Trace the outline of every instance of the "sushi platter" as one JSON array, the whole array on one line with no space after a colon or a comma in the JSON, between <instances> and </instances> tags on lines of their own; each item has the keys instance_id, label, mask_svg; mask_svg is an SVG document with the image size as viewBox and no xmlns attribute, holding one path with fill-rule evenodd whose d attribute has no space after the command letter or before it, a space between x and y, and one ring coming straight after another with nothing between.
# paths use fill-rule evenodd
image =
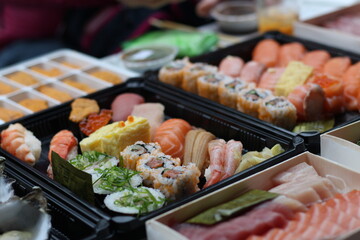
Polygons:
<instances>
[{"instance_id":1,"label":"sushi platter","mask_svg":"<svg viewBox=\"0 0 360 240\"><path fill-rule=\"evenodd\" d=\"M124 70L120 70L97 59L73 50L63 49L5 68L0 71L0 107L1 111L0 120L0 124L20 118L24 116L32 115L42 110L54 107L60 104L102 89L107 88L125 81L130 77L133 77L132 73Z\"/></svg>"},{"instance_id":2,"label":"sushi platter","mask_svg":"<svg viewBox=\"0 0 360 240\"><path fill-rule=\"evenodd\" d=\"M357 53L360 53L360 51L358 47L360 43L360 38L358 30L358 22L359 17L358 13L360 9L360 4L356 2L356 4L309 19L305 21L300 21L295 23L294 28L294 34L299 37L307 39L338 48Z\"/></svg>"},{"instance_id":3,"label":"sushi platter","mask_svg":"<svg viewBox=\"0 0 360 240\"><path fill-rule=\"evenodd\" d=\"M347 167L360 172L360 165L359 161L360 157L360 148L359 144L360 136L360 121L358 121L353 123L337 129L333 130L321 135L321 155L329 159L337 162Z\"/></svg>"},{"instance_id":4,"label":"sushi platter","mask_svg":"<svg viewBox=\"0 0 360 240\"><path fill-rule=\"evenodd\" d=\"M100 215L87 212L79 205L59 193L31 174L18 168L10 161L6 159L5 164L1 158L0 168L5 168L2 170L0 169L0 183L2 190L0 204L3 218L4 211L5 206L17 206L17 197L22 198L26 196L31 196L35 191L35 187L40 190L40 197L36 197L41 204L45 203L45 208L42 213L43 215L45 211L51 223L49 227L40 228L41 220L37 220L38 214L31 215L32 211L24 209L22 214L9 215L7 221L0 221L2 234L5 228L4 224L14 224L6 227L10 230L20 230L16 227L25 228L25 231L37 232L37 238L33 236L31 239L48 239L52 240L61 239L110 239L112 236L109 228L109 224L105 217ZM4 197L9 193L11 198L4 201ZM6 184L10 184L9 192L5 193L7 188ZM15 212L20 210L16 209Z\"/></svg>"},{"instance_id":5,"label":"sushi platter","mask_svg":"<svg viewBox=\"0 0 360 240\"><path fill-rule=\"evenodd\" d=\"M104 220L109 223L114 236L122 237L145 238L145 222L150 219L240 180L284 161L305 151L305 146L301 138L274 130L268 131L259 129L246 119L234 121L231 117L212 112L183 98L178 98L168 91L159 90L150 85L143 78L129 80L124 83L96 92L86 96L88 102L97 102L101 111L115 107L124 109L132 104L124 97L135 96L131 101L137 101L142 98L146 104L153 104L162 108L164 120L154 135L155 140L160 133L159 129L165 129L165 123L170 122L173 129L179 123L189 125L188 132L193 131L194 135L201 136L198 140L185 139L192 145L185 145L183 156L186 162L186 155L190 154L190 161L187 165L179 166L180 157L175 152L168 155L164 155L166 149L161 141L167 137L163 136L158 141L163 152L159 152L159 145L152 143L135 142L137 137L149 139L149 129L146 119L137 115L127 117L126 121L115 122L105 125L89 136L82 129L81 124L70 121L76 101L66 103L33 116L20 119L15 124L7 123L0 126L2 134L2 146L0 154L8 159L12 166L33 176L47 184L49 189L55 189L60 197L67 198L79 205L83 212L92 215L103 216ZM105 164L120 163L116 158L121 159L121 164L126 167L121 169L132 176L141 176L144 180L143 184L149 188L141 187L146 192L155 190L166 196L170 201L157 206L150 204L146 206L156 206L142 213L142 209L136 214L129 209L119 212L110 202L115 193L110 194L113 190L107 185L105 190L100 179L109 172L101 172L102 176L93 181L94 199L94 204L58 182L64 183L57 175L66 162L53 155L49 154L49 148L54 150L54 142L61 141L61 137L53 137L61 133L69 141L74 141L76 146L78 141L83 154L67 161L73 166L66 166L67 170L72 168L74 178L81 178L77 171L82 170L90 174L95 171L84 167L84 161L89 161L93 156L110 160ZM231 175L215 180L210 170L211 181L205 176L200 177L199 164L207 164L196 162L200 157L193 156L204 150L200 148L196 152L187 151L188 146L195 146L196 141L202 142L210 138L217 143L229 145L241 146L240 154L245 162L245 155L258 154L257 159L261 158L259 154L266 151L274 154L262 159L255 165L248 165L234 174L235 168ZM39 157L36 161L13 152L8 146L7 139L12 131L24 131L36 138L31 144L39 144L41 148ZM114 111L112 117L121 120L121 113ZM159 160L164 164L163 171L157 171ZM136 152L147 150L148 154L136 156ZM52 169L49 169L49 159L52 159ZM116 157L110 157L101 153L101 151ZM172 181L168 179L176 179L176 175L181 181ZM114 134L119 136L118 140L114 139ZM130 184L137 184L135 178ZM151 115L157 115L153 109ZM126 194L125 190L118 193ZM132 170L136 168L139 173ZM106 111L102 117L106 117Z\"/></svg>"},{"instance_id":6,"label":"sushi platter","mask_svg":"<svg viewBox=\"0 0 360 240\"><path fill-rule=\"evenodd\" d=\"M354 78L352 72L356 71L360 57L355 54L277 32L268 32L240 43L195 58L176 60L160 69L160 71L148 72L146 76L149 82L160 89L171 91L180 98L185 98L197 104L208 108L212 111L230 116L235 119L247 119L263 129L274 129L288 134L297 135L303 138L308 150L314 153L320 153L320 133L334 128L339 127L360 119L357 103L352 100L356 98L356 91L353 91L351 82ZM273 53L269 53L269 58L262 54L267 49L274 49ZM338 73L334 72L334 68L343 71ZM342 77L349 83L343 84ZM344 88L347 94L341 93ZM343 64L341 69L338 64Z\"/></svg>"},{"instance_id":7,"label":"sushi platter","mask_svg":"<svg viewBox=\"0 0 360 240\"><path fill-rule=\"evenodd\" d=\"M306 152L232 184L154 218L146 223L147 236L149 240L174 239L216 239L221 236L230 239L275 239L277 235L288 239L358 239L360 235L359 228L359 222L353 226L350 222L357 217L354 209L354 217L344 206L357 209L360 195L359 186L360 176L359 172L349 169L320 156ZM263 199L272 199L251 208L250 195L259 202ZM241 203L250 207L239 213ZM275 194L285 192L289 200ZM226 215L231 212L239 214L235 216ZM288 215L296 214L287 221ZM306 179L313 179L309 183ZM247 194L249 200L245 200ZM235 224L236 228L230 226Z\"/></svg>"}]
</instances>

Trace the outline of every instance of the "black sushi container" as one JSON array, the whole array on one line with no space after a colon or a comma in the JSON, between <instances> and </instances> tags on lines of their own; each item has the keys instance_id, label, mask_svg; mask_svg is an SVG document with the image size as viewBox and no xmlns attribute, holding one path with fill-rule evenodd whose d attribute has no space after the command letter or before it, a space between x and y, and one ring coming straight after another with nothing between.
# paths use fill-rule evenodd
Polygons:
<instances>
[{"instance_id":1,"label":"black sushi container","mask_svg":"<svg viewBox=\"0 0 360 240\"><path fill-rule=\"evenodd\" d=\"M250 123L257 128L266 130L267 131L278 131L283 133L301 137L303 138L308 151L318 154L320 153L320 132L304 132L297 134L283 128L271 124L231 108L189 92L187 92L181 89L159 81L158 76L158 71L150 71L146 73L146 79L161 91L171 91L173 95L191 101L200 106L203 106L216 113L227 115L235 120L242 120L247 119ZM246 62L251 60L253 51L258 42L265 39L272 39L282 44L293 42L299 42L303 44L307 50L317 50L319 49L328 51L332 57L341 56L347 56L355 63L360 60L360 56L353 53L348 52L299 38L283 34L279 32L267 32L267 33L254 37L240 43L190 59L191 62L202 62L217 66L228 55L241 57ZM336 116L335 117L335 128L340 127L360 119L360 114L357 112L347 112Z\"/></svg>"},{"instance_id":2,"label":"black sushi container","mask_svg":"<svg viewBox=\"0 0 360 240\"><path fill-rule=\"evenodd\" d=\"M47 212L51 217L51 228L49 232L49 240L56 240L79 239L85 239L89 240L94 239L111 239L113 236L110 230L110 225L107 216L96 213L93 213L89 211L81 205L64 196L62 193L51 187L39 179L35 177L32 171L28 171L28 169L16 166L11 159L7 159L5 163L5 169L4 171L5 177L15 180L12 186L15 195L19 197L23 197L32 191L32 187L36 186L40 187L47 201ZM32 221L32 219L28 219L28 221Z\"/></svg>"},{"instance_id":3,"label":"black sushi container","mask_svg":"<svg viewBox=\"0 0 360 240\"><path fill-rule=\"evenodd\" d=\"M60 130L67 129L71 131L81 140L82 136L77 125L72 123L68 119L71 109L70 102L58 106L27 118L22 118L18 122L33 133L42 143L42 153L39 161L33 168L0 148L0 153L9 159L14 168L24 171L47 184L49 189L54 189L58 192L60 197L68 198L72 201L81 206L82 211L91 214L102 216L104 220L109 221L111 230L115 238L128 239L141 239L145 237L145 222L153 217L180 206L185 203L194 200L211 192L283 161L305 151L305 146L302 138L273 129L269 131L260 129L249 120L245 118L235 118L220 114L192 101L189 101L174 91L156 88L143 79L132 79L124 83L86 96L96 100L102 109L109 109L112 102L117 95L129 92L138 94L144 97L145 102L155 102L163 104L165 108L165 118L180 118L186 120L193 126L202 128L212 133L217 137L227 140L233 139L241 141L244 147L244 153L248 151L261 151L265 146L270 148L276 144L280 144L286 151L276 156L198 192L173 202L157 210L139 217L121 214L108 210L102 202L103 196L95 196L95 206L81 199L68 189L46 176L46 169L48 164L47 155L51 138ZM10 123L0 126L0 131L8 127Z\"/></svg>"}]
</instances>

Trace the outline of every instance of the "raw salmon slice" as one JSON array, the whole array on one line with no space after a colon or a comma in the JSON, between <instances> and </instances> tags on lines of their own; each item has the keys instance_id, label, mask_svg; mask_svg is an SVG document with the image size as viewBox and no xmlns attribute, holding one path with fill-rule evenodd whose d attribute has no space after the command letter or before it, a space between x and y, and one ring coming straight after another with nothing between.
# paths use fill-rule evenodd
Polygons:
<instances>
[{"instance_id":1,"label":"raw salmon slice","mask_svg":"<svg viewBox=\"0 0 360 240\"><path fill-rule=\"evenodd\" d=\"M219 72L220 72L224 74L236 78L234 77L239 77L244 65L244 61L239 57L233 56L228 56L222 60L219 65Z\"/></svg>"},{"instance_id":2,"label":"raw salmon slice","mask_svg":"<svg viewBox=\"0 0 360 240\"><path fill-rule=\"evenodd\" d=\"M175 158L179 157L181 160L184 154L184 149L185 137L187 132L191 130L191 125L184 120L180 119L169 119L161 124L157 129L155 134L154 141L159 143L163 152L168 155L170 155Z\"/></svg>"},{"instance_id":3,"label":"raw salmon slice","mask_svg":"<svg viewBox=\"0 0 360 240\"><path fill-rule=\"evenodd\" d=\"M310 66L314 67L315 71L320 71L324 68L323 67L330 58L331 57L329 53L327 51L323 50L315 50L313 51L307 52L302 60L303 63Z\"/></svg>"},{"instance_id":4,"label":"raw salmon slice","mask_svg":"<svg viewBox=\"0 0 360 240\"><path fill-rule=\"evenodd\" d=\"M277 65L280 48L280 44L274 40L270 39L266 39L261 41L256 45L256 46L253 51L253 60L262 63L268 67L273 67Z\"/></svg>"},{"instance_id":5,"label":"raw salmon slice","mask_svg":"<svg viewBox=\"0 0 360 240\"><path fill-rule=\"evenodd\" d=\"M306 50L304 46L300 43L296 42L291 43L285 44L280 47L279 56L278 66L281 67L286 67L290 61L298 61L302 60L305 54Z\"/></svg>"},{"instance_id":6,"label":"raw salmon slice","mask_svg":"<svg viewBox=\"0 0 360 240\"><path fill-rule=\"evenodd\" d=\"M343 77L344 88L343 95L344 93L344 98L346 109L350 111L358 110L358 104L359 106L358 99L358 95L360 91L360 62L358 62L350 67L345 73Z\"/></svg>"},{"instance_id":7,"label":"raw salmon slice","mask_svg":"<svg viewBox=\"0 0 360 240\"><path fill-rule=\"evenodd\" d=\"M336 78L342 78L347 69L350 67L351 63L351 61L349 57L335 57L333 58L332 58L328 61L325 64L322 71L325 75L326 74L330 75Z\"/></svg>"}]
</instances>

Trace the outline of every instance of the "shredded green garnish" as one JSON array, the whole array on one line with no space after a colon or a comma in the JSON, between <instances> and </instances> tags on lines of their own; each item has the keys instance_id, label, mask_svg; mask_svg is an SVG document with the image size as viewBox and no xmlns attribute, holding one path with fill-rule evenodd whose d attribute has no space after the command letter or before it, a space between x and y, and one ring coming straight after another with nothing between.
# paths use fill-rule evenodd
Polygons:
<instances>
[{"instance_id":1,"label":"shredded green garnish","mask_svg":"<svg viewBox=\"0 0 360 240\"><path fill-rule=\"evenodd\" d=\"M360 139L357 143L357 145L360 145Z\"/></svg>"},{"instance_id":2,"label":"shredded green garnish","mask_svg":"<svg viewBox=\"0 0 360 240\"><path fill-rule=\"evenodd\" d=\"M72 164L72 165L81 170L83 170L97 162L101 162L105 160L107 160L113 158L113 157L106 154L94 151L90 151L88 152L84 152L81 156L81 154L78 155L74 158L68 161Z\"/></svg>"},{"instance_id":3,"label":"shredded green garnish","mask_svg":"<svg viewBox=\"0 0 360 240\"><path fill-rule=\"evenodd\" d=\"M114 204L119 206L126 207L131 207L136 209L139 211L139 215L141 215L154 210L158 208L164 204L166 200L165 198L161 198L157 199L148 189L144 188L134 188L134 192L133 193L129 192L125 195L115 201Z\"/></svg>"},{"instance_id":4,"label":"shredded green garnish","mask_svg":"<svg viewBox=\"0 0 360 240\"><path fill-rule=\"evenodd\" d=\"M118 167L115 166L110 168L104 169L100 169L98 168L94 170L101 174L101 177L94 182L93 184L97 184L98 182L98 187L105 190L113 192L121 191L125 189L130 189L128 190L134 191L135 188L131 185L131 178L136 175L140 173L126 168Z\"/></svg>"}]
</instances>

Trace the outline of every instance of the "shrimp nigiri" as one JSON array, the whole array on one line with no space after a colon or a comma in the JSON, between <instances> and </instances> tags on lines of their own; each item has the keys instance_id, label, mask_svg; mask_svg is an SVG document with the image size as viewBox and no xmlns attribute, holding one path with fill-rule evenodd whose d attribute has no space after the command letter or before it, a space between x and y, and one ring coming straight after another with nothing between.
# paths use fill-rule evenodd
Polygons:
<instances>
[{"instance_id":1,"label":"shrimp nigiri","mask_svg":"<svg viewBox=\"0 0 360 240\"><path fill-rule=\"evenodd\" d=\"M209 142L208 147L209 154L210 158L210 163L209 167L205 170L205 176L207 181L203 188L205 188L219 182L224 174L224 166L225 148L226 144L225 140L221 139L217 139Z\"/></svg>"},{"instance_id":2,"label":"shrimp nigiri","mask_svg":"<svg viewBox=\"0 0 360 240\"><path fill-rule=\"evenodd\" d=\"M2 148L18 158L23 161L30 164L30 165L34 165L40 156L41 150L41 142L35 137L31 131L29 131L23 126L19 122L14 124L10 124L10 126L6 129L1 132L1 148Z\"/></svg>"},{"instance_id":3,"label":"shrimp nigiri","mask_svg":"<svg viewBox=\"0 0 360 240\"><path fill-rule=\"evenodd\" d=\"M174 158L178 158L182 159L184 154L184 150L185 136L192 128L190 124L184 120L180 119L169 119L161 124L157 129L154 137L154 141L159 143L163 152L168 155L170 155Z\"/></svg>"},{"instance_id":4,"label":"shrimp nigiri","mask_svg":"<svg viewBox=\"0 0 360 240\"><path fill-rule=\"evenodd\" d=\"M231 140L227 142L226 147L224 159L224 174L221 179L222 180L227 178L233 175L235 172L237 168L240 163L242 155L242 151L243 147L242 143L239 141Z\"/></svg>"},{"instance_id":5,"label":"shrimp nigiri","mask_svg":"<svg viewBox=\"0 0 360 240\"><path fill-rule=\"evenodd\" d=\"M78 147L77 146L78 142L77 138L73 135L73 133L67 130L61 130L61 131L54 135L50 143L50 147L48 155L48 160L49 158L50 163L47 170L48 176L53 179L52 166L52 160L51 156L52 152L56 152L60 157L66 160L69 160L77 156Z\"/></svg>"}]
</instances>

